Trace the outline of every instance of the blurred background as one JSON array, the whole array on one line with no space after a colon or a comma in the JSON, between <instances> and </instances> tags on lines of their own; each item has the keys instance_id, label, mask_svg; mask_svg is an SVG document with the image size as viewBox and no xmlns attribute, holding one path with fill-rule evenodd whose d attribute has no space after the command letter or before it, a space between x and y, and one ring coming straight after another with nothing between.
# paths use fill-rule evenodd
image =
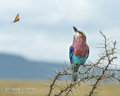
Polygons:
<instances>
[{"instance_id":1,"label":"blurred background","mask_svg":"<svg viewBox=\"0 0 120 96\"><path fill-rule=\"evenodd\" d=\"M0 83L1 87L0 88L1 92L0 95L3 96L44 96L39 94L46 93L42 90L46 90L42 84L43 80L49 80L50 77L48 76L55 72L55 69L62 70L65 62L70 66L69 59L69 47L72 43L74 31L72 26L76 26L79 29L85 32L87 39L87 43L90 48L90 52L89 59L93 62L97 60L99 51L99 43L103 42L103 39L99 31L102 31L108 38L112 38L118 42L118 48L120 48L119 42L120 42L119 36L120 32L120 0L0 0ZM14 91L6 91L5 88L32 88L36 90L27 92L25 91L18 92ZM20 21L15 23L11 23L15 17L19 12ZM119 66L119 56L115 63ZM113 89L113 86L119 90L114 84L111 88ZM102 95L105 96L114 96L112 95ZM108 87L104 89L109 89ZM84 89L84 94L86 91ZM41 81L42 83L40 83L40 79ZM113 92L116 93L118 92Z\"/></svg>"},{"instance_id":2,"label":"blurred background","mask_svg":"<svg viewBox=\"0 0 120 96\"><path fill-rule=\"evenodd\" d=\"M103 39L99 32L102 31L107 37L112 38L120 42L119 36L120 32L120 1L118 0L0 0L0 57L0 79L26 79L31 80L48 79L47 74L54 71L55 69L62 70L62 66L64 66L65 62L70 65L69 60L69 47L72 43L74 31L72 26L76 26L79 29L83 30L87 37L87 43L90 48L90 52L89 59L93 61L97 60L99 51L97 47L101 46L98 44L101 43ZM15 17L19 12L20 21L15 23L11 23ZM118 48L120 47L118 42ZM116 61L117 64L120 61Z\"/></svg>"}]
</instances>

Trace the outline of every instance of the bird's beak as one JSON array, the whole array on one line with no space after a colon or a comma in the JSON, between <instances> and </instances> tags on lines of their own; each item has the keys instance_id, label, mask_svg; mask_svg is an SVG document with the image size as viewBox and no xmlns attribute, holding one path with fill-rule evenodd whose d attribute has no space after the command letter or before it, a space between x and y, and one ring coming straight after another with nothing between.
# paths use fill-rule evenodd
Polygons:
<instances>
[{"instance_id":1,"label":"bird's beak","mask_svg":"<svg viewBox=\"0 0 120 96\"><path fill-rule=\"evenodd\" d=\"M78 30L74 25L73 28L76 33Z\"/></svg>"}]
</instances>

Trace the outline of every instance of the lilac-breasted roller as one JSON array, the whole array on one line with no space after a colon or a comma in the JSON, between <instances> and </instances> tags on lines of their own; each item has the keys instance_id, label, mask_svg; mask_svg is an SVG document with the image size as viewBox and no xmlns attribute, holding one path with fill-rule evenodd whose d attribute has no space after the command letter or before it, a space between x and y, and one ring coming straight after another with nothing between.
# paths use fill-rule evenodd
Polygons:
<instances>
[{"instance_id":1,"label":"lilac-breasted roller","mask_svg":"<svg viewBox=\"0 0 120 96\"><path fill-rule=\"evenodd\" d=\"M73 73L78 72L79 68L79 64L80 65L85 63L87 58L88 58L89 54L89 48L86 42L86 36L83 32L79 30L75 27L73 25L73 28L75 32L74 36L73 37L73 43L70 47L69 52L70 63L72 64L76 63L77 64L72 67L72 72L75 72ZM76 81L77 79L77 74L73 74L72 77L72 81Z\"/></svg>"}]
</instances>

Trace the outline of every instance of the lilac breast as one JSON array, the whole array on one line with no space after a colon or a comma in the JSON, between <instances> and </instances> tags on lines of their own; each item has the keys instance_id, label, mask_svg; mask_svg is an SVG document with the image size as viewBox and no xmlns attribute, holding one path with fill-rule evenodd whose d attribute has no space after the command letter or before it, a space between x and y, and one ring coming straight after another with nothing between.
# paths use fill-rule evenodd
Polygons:
<instances>
[{"instance_id":1,"label":"lilac breast","mask_svg":"<svg viewBox=\"0 0 120 96\"><path fill-rule=\"evenodd\" d=\"M73 54L77 56L84 57L88 54L89 47L88 46L84 40L83 42L83 39L79 37L75 38L75 36L73 42L74 49L74 53Z\"/></svg>"}]
</instances>

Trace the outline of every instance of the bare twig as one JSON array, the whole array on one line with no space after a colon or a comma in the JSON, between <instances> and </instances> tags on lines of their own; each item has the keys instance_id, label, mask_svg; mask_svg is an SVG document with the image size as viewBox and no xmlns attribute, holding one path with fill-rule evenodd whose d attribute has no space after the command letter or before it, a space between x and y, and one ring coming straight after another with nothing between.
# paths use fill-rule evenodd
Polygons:
<instances>
[{"instance_id":1,"label":"bare twig","mask_svg":"<svg viewBox=\"0 0 120 96\"><path fill-rule=\"evenodd\" d=\"M105 79L110 79L110 78L118 81L119 83L120 81L120 77L118 76L117 78L117 73L115 72L120 72L120 69L110 68L109 69L110 65L113 65L113 61L118 57L114 55L117 53L116 44L117 44L116 41L110 41L110 39L107 39L105 35L100 31L101 34L104 39L104 42L103 43L99 43L103 46L99 48L103 48L103 51L102 49L101 54L98 54L99 58L94 64L93 62L89 60L88 64L80 65L80 69L82 65L83 66L84 70L82 73L81 71L74 73L67 70L69 70L75 65L77 64L75 63L73 64L69 67L68 68L66 64L66 68L62 71L64 72L58 72L57 70L57 75L53 78L52 82L49 87L50 88L49 92L47 96L51 96L52 92L54 92L54 96L60 96L64 94L64 96L66 96L70 95L70 92L71 94L76 85L78 85L82 82L86 81L90 81L94 80L96 82L94 82L92 87L90 91L88 96L92 96L93 94L94 92L95 94L95 89L99 87L97 86L102 83L99 82L102 81ZM67 76L73 75L74 74L79 74L80 78L79 77L78 81L73 82L69 83L69 81L66 81L67 86L62 85L62 88L60 83L60 85L57 85L56 81L59 80L60 77L64 75ZM55 89L57 86L59 90Z\"/></svg>"}]
</instances>

